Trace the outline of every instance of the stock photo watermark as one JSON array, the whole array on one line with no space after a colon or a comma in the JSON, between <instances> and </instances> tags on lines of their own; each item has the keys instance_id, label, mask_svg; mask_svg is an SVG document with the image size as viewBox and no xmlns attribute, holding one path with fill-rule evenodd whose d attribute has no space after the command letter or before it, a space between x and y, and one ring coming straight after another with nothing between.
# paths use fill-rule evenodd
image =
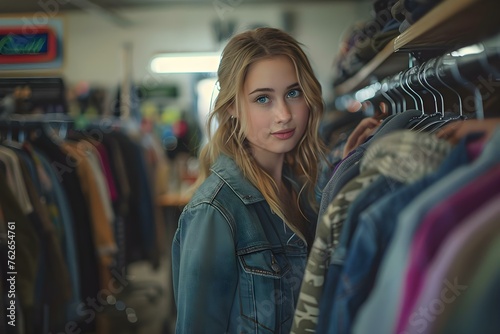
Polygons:
<instances>
[{"instance_id":1,"label":"stock photo watermark","mask_svg":"<svg viewBox=\"0 0 500 334\"><path fill-rule=\"evenodd\" d=\"M220 20L224 20L226 15L226 14L234 12L234 10L242 4L244 0L216 0L213 2L213 6Z\"/></svg>"},{"instance_id":2,"label":"stock photo watermark","mask_svg":"<svg viewBox=\"0 0 500 334\"><path fill-rule=\"evenodd\" d=\"M7 269L6 275L7 301L7 323L9 326L16 327L16 278L17 274L16 263L16 249L15 232L16 226L15 222L8 222L7 225Z\"/></svg>"},{"instance_id":3,"label":"stock photo watermark","mask_svg":"<svg viewBox=\"0 0 500 334\"><path fill-rule=\"evenodd\" d=\"M407 329L411 329L411 331L405 331L398 334L423 333L437 318L441 314L446 310L446 306L456 301L456 300L469 286L459 284L457 277L451 282L447 279L443 281L443 287L441 290L440 295L433 299L425 306L421 306L411 314L408 320L409 326Z\"/></svg>"}]
</instances>

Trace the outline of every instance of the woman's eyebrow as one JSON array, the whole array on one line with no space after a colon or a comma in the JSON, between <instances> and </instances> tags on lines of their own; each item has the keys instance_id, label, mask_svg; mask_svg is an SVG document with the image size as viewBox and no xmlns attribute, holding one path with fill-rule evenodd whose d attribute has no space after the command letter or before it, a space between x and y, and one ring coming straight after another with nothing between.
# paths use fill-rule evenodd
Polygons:
<instances>
[{"instance_id":1,"label":"woman's eyebrow","mask_svg":"<svg viewBox=\"0 0 500 334\"><path fill-rule=\"evenodd\" d=\"M258 88L248 94L249 95L251 95L257 92L274 92L274 89L270 88Z\"/></svg>"},{"instance_id":2,"label":"woman's eyebrow","mask_svg":"<svg viewBox=\"0 0 500 334\"><path fill-rule=\"evenodd\" d=\"M258 88L247 94L250 95L251 95L257 92L274 92L275 90L271 88ZM297 82L286 87L287 91L289 89L300 87L299 83Z\"/></svg>"}]
</instances>

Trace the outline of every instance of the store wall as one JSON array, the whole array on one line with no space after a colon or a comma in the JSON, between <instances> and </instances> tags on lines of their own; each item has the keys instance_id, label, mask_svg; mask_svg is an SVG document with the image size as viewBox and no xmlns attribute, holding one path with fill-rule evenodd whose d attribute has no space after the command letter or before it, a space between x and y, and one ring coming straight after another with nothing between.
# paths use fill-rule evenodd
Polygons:
<instances>
[{"instance_id":1,"label":"store wall","mask_svg":"<svg viewBox=\"0 0 500 334\"><path fill-rule=\"evenodd\" d=\"M213 2L214 6L181 6L123 10L118 13L132 23L129 27L120 27L108 18L86 12L66 14L66 39L64 75L68 83L73 84L80 81L85 81L110 88L116 88L124 77L125 69L123 54L124 45L129 44L132 48L132 76L135 83L153 85L158 82L170 82L180 85L180 104L188 105L191 94L189 90L191 77L187 75L155 75L149 71L149 63L152 56L159 52L182 51L214 51L223 47L216 39L212 25L216 22L222 23L235 22L239 30L257 24L269 25L281 28L292 27L291 33L303 43L318 77L323 85L326 99L331 95L331 65L343 33L355 20L368 18L370 4L365 2L307 3L291 6L283 5L248 5L242 0L237 1ZM291 20L284 20L284 12L291 12Z\"/></svg>"}]
</instances>

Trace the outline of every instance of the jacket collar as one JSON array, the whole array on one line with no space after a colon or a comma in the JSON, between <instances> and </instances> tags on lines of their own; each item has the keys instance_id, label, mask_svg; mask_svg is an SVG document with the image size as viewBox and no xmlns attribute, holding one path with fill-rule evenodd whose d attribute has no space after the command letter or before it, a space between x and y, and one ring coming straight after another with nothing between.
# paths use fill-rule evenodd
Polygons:
<instances>
[{"instance_id":1,"label":"jacket collar","mask_svg":"<svg viewBox=\"0 0 500 334\"><path fill-rule=\"evenodd\" d=\"M265 199L257 188L248 181L243 175L240 168L236 164L234 160L225 155L220 155L211 168L211 172L215 174L226 183L245 204L251 204Z\"/></svg>"},{"instance_id":2,"label":"jacket collar","mask_svg":"<svg viewBox=\"0 0 500 334\"><path fill-rule=\"evenodd\" d=\"M225 155L221 154L213 165L210 170L226 183L245 204L250 204L265 200L265 199L261 192L252 184L248 180L243 174L239 166L235 163L233 159ZM299 186L291 176L290 170L285 166L283 170L284 176L290 182L297 192L299 191Z\"/></svg>"}]
</instances>

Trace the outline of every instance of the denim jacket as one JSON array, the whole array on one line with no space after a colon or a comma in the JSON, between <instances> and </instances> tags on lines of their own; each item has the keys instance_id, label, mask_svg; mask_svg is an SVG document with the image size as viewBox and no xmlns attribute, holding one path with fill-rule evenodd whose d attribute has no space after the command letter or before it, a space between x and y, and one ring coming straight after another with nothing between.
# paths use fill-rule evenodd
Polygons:
<instances>
[{"instance_id":1,"label":"denim jacket","mask_svg":"<svg viewBox=\"0 0 500 334\"><path fill-rule=\"evenodd\" d=\"M211 169L212 173L198 189L182 212L172 246L174 295L177 308L176 333L196 334L203 333L223 334L270 333L289 333L307 259L307 244L288 228L279 217L273 213L261 193L247 181L234 161L226 156L220 156Z\"/></svg>"}]
</instances>

